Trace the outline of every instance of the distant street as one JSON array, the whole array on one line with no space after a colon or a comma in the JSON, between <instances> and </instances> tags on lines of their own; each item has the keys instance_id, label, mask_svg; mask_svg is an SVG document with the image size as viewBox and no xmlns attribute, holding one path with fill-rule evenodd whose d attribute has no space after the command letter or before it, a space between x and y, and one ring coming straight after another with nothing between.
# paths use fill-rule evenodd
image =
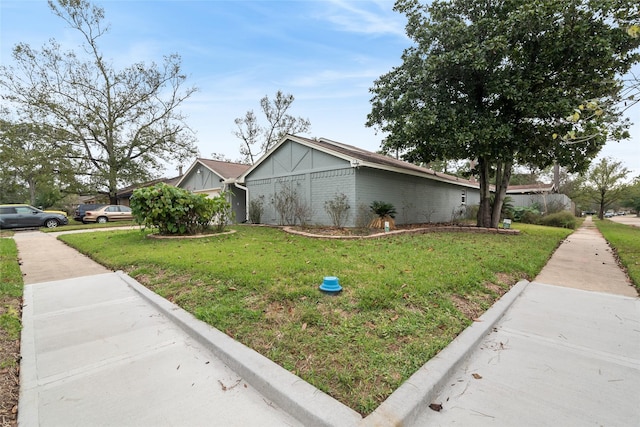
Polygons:
<instances>
[{"instance_id":1,"label":"distant street","mask_svg":"<svg viewBox=\"0 0 640 427\"><path fill-rule=\"evenodd\" d=\"M626 215L622 216L615 216L609 219L612 221L623 224L638 227L640 227L640 217L639 217L635 215Z\"/></svg>"}]
</instances>

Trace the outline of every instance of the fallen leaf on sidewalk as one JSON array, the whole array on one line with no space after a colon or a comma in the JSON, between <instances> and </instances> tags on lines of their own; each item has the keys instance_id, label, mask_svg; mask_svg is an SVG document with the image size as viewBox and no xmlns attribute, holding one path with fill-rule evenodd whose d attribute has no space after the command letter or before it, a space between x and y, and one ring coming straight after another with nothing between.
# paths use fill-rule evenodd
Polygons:
<instances>
[{"instance_id":1,"label":"fallen leaf on sidewalk","mask_svg":"<svg viewBox=\"0 0 640 427\"><path fill-rule=\"evenodd\" d=\"M443 408L442 404L433 403L429 405L429 408L437 412L440 412Z\"/></svg>"},{"instance_id":2,"label":"fallen leaf on sidewalk","mask_svg":"<svg viewBox=\"0 0 640 427\"><path fill-rule=\"evenodd\" d=\"M478 379L482 379L482 376L476 373L474 373L472 374L473 378Z\"/></svg>"}]
</instances>

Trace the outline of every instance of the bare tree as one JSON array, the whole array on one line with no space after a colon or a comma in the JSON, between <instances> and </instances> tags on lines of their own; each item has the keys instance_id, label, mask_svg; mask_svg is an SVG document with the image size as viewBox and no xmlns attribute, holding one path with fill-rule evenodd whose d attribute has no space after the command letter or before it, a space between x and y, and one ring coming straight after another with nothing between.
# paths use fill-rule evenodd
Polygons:
<instances>
[{"instance_id":1,"label":"bare tree","mask_svg":"<svg viewBox=\"0 0 640 427\"><path fill-rule=\"evenodd\" d=\"M244 163L252 164L262 155L275 145L284 135L289 134L293 135L301 133L307 133L310 129L310 121L301 117L294 117L287 113L294 100L293 95L278 91L274 100L272 102L267 95L260 100L261 109L265 116L268 125L263 126L259 124L258 119L253 110L247 111L244 117L234 119L238 129L233 134L244 142L239 149Z\"/></svg>"},{"instance_id":2,"label":"bare tree","mask_svg":"<svg viewBox=\"0 0 640 427\"><path fill-rule=\"evenodd\" d=\"M30 122L43 124L54 131L60 144L68 144L81 151L99 188L115 204L117 187L146 179L162 169L162 161L183 160L196 155L195 138L178 108L197 88L181 89L186 78L181 69L181 58L175 54L166 56L161 65L137 63L117 71L101 51L98 41L110 29L103 23L105 10L84 0L58 0L57 4L49 0L50 10L82 35L82 51L63 51L58 43L53 39L38 51L23 43L14 46L13 55L16 66L0 66L0 86L5 89L4 99L14 104Z\"/></svg>"}]
</instances>

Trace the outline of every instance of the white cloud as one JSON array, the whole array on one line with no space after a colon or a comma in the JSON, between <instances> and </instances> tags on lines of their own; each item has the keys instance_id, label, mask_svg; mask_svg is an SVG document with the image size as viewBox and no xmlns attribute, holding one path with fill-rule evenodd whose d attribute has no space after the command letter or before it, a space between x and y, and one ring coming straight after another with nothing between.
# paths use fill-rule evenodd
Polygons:
<instances>
[{"instance_id":1,"label":"white cloud","mask_svg":"<svg viewBox=\"0 0 640 427\"><path fill-rule=\"evenodd\" d=\"M335 6L324 14L324 19L332 23L342 31L375 35L377 34L384 35L393 34L401 37L405 37L405 18L392 10L394 1L373 1L359 2L348 0L330 0L325 2Z\"/></svg>"}]
</instances>

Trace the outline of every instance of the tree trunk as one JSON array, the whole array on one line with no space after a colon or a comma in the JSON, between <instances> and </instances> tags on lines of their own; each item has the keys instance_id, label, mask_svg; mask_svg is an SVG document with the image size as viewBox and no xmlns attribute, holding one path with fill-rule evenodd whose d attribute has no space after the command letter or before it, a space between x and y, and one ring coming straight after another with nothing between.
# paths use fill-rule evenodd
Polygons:
<instances>
[{"instance_id":1,"label":"tree trunk","mask_svg":"<svg viewBox=\"0 0 640 427\"><path fill-rule=\"evenodd\" d=\"M490 171L489 163L485 157L479 157L478 160L479 180L480 190L480 203L477 218L477 227L490 227L491 221L491 205L489 181Z\"/></svg>"},{"instance_id":2,"label":"tree trunk","mask_svg":"<svg viewBox=\"0 0 640 427\"><path fill-rule=\"evenodd\" d=\"M599 207L598 218L601 220L605 219L604 218L605 209L606 205L605 200L605 194L607 194L603 191L601 191L600 194Z\"/></svg>"},{"instance_id":3,"label":"tree trunk","mask_svg":"<svg viewBox=\"0 0 640 427\"><path fill-rule=\"evenodd\" d=\"M512 171L512 161L507 161L505 162L498 162L497 166L495 192L491 218L491 228L498 228L502 209L511 175Z\"/></svg>"},{"instance_id":4,"label":"tree trunk","mask_svg":"<svg viewBox=\"0 0 640 427\"><path fill-rule=\"evenodd\" d=\"M35 207L36 202L36 183L34 178L30 177L28 180L29 193L30 197L30 201L31 205Z\"/></svg>"}]
</instances>

